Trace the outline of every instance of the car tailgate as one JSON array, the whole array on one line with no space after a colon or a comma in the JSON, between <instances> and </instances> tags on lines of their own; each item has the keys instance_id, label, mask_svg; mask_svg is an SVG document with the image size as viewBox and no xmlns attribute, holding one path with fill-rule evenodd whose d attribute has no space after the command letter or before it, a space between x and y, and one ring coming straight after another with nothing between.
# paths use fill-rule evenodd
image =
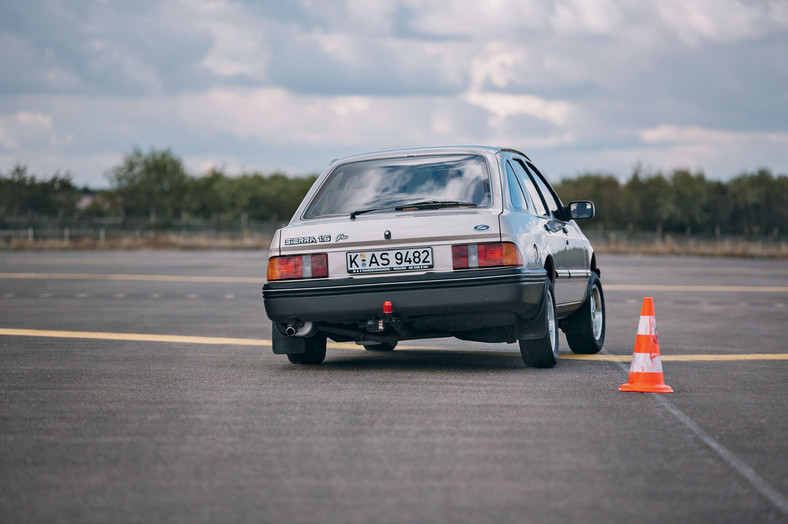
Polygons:
<instances>
[{"instance_id":1,"label":"car tailgate","mask_svg":"<svg viewBox=\"0 0 788 524\"><path fill-rule=\"evenodd\" d=\"M349 218L311 221L292 224L281 230L279 246L282 255L290 255L310 253L327 253L329 257L329 277L347 277L347 253L366 252L415 248L432 248L434 256L434 266L431 271L446 271L452 269L451 246L455 244L482 243L500 241L499 211L491 209L476 210L450 210L415 211L364 215L351 220Z\"/></svg>"}]
</instances>

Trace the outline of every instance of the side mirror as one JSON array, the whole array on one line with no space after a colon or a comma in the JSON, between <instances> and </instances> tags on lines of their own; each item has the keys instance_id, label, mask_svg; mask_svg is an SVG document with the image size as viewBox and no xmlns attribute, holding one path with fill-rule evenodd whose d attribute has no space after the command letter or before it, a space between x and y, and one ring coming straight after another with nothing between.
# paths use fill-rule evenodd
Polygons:
<instances>
[{"instance_id":1,"label":"side mirror","mask_svg":"<svg viewBox=\"0 0 788 524\"><path fill-rule=\"evenodd\" d=\"M590 219L595 217L595 207L593 202L589 201L576 201L569 204L569 212L571 219Z\"/></svg>"}]
</instances>

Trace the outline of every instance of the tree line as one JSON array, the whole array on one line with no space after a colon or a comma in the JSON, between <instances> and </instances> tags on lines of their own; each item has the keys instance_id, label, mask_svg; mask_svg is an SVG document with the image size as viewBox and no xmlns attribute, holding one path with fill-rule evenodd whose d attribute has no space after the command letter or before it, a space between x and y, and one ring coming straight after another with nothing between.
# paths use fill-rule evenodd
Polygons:
<instances>
[{"instance_id":1,"label":"tree line","mask_svg":"<svg viewBox=\"0 0 788 524\"><path fill-rule=\"evenodd\" d=\"M48 217L71 218L112 217L147 217L159 225L172 224L181 219L209 219L227 221L243 219L287 221L317 177L288 177L283 173L263 174L255 172L231 177L218 168L200 176L189 174L180 158L167 149L144 152L136 148L107 173L109 188L102 190L76 187L68 173L43 178L29 172L27 167L19 164L7 172L0 172L0 224L7 217ZM726 182L706 179L703 173L677 169L666 174L661 172L645 174L637 167L628 180L622 181L610 174L589 173L563 180L554 186L562 201L594 200L598 216L583 227L611 230L661 231L705 235L734 234L784 236L788 221L788 176L774 174L767 169L741 174Z\"/></svg>"},{"instance_id":2,"label":"tree line","mask_svg":"<svg viewBox=\"0 0 788 524\"><path fill-rule=\"evenodd\" d=\"M553 187L564 202L587 199L595 202L597 215L592 222L596 227L608 230L630 230L672 232L706 235L785 235L788 224L788 177L784 175L775 176L770 170L763 168L751 173L743 173L727 182L708 180L702 172L693 173L683 169L677 169L668 174L658 173L645 175L637 167L629 179L622 183L613 175L587 174L562 181Z\"/></svg>"},{"instance_id":3,"label":"tree line","mask_svg":"<svg viewBox=\"0 0 788 524\"><path fill-rule=\"evenodd\" d=\"M168 150L152 150L146 152L136 148L106 174L109 184L109 189L95 190L86 187L76 188L69 174L57 174L47 180L30 173L26 166L18 165L7 173L0 172L0 221L4 217L32 216L70 218L115 217L148 217L158 225L172 224L181 219L210 219L224 221L247 219L285 221L289 219L317 176L291 178L279 172L267 175L255 172L232 177L216 168L202 176L195 176L188 173L181 159Z\"/></svg>"}]
</instances>

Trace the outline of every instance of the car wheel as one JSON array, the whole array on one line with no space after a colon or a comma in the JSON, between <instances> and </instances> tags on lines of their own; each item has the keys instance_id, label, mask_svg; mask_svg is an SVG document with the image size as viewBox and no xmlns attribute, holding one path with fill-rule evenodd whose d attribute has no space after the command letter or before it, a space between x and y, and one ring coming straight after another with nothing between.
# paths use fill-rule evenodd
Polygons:
<instances>
[{"instance_id":1,"label":"car wheel","mask_svg":"<svg viewBox=\"0 0 788 524\"><path fill-rule=\"evenodd\" d=\"M291 363L298 364L319 364L324 361L326 354L326 349L327 339L323 336L318 335L304 339L306 345L306 349L303 353L287 354L287 356Z\"/></svg>"},{"instance_id":2,"label":"car wheel","mask_svg":"<svg viewBox=\"0 0 788 524\"><path fill-rule=\"evenodd\" d=\"M530 367L543 368L551 368L557 364L559 357L559 342L555 303L552 282L548 281L545 292L544 302L545 316L545 334L541 339L527 340L520 340L519 343L522 358L525 364Z\"/></svg>"},{"instance_id":3,"label":"car wheel","mask_svg":"<svg viewBox=\"0 0 788 524\"><path fill-rule=\"evenodd\" d=\"M368 344L364 344L364 348L369 351L390 351L394 350L397 345L397 342L384 342L386 343Z\"/></svg>"},{"instance_id":4,"label":"car wheel","mask_svg":"<svg viewBox=\"0 0 788 524\"><path fill-rule=\"evenodd\" d=\"M596 274L592 274L588 284L588 297L585 303L574 313L564 321L564 330L570 349L576 354L595 354L601 350L605 339L605 310L604 297L600 279Z\"/></svg>"}]
</instances>

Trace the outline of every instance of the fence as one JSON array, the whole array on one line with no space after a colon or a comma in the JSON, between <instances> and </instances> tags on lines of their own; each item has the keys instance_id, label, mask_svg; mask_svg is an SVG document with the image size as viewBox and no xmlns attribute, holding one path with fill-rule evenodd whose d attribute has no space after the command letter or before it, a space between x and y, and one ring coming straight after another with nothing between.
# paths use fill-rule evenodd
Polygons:
<instances>
[{"instance_id":1,"label":"fence","mask_svg":"<svg viewBox=\"0 0 788 524\"><path fill-rule=\"evenodd\" d=\"M681 255L759 257L788 258L788 242L777 234L759 236L755 235L722 235L718 231L711 235L701 235L635 231L631 229L627 231L590 230L585 232L597 252L608 253L672 254Z\"/></svg>"},{"instance_id":2,"label":"fence","mask_svg":"<svg viewBox=\"0 0 788 524\"><path fill-rule=\"evenodd\" d=\"M216 220L179 219L159 222L155 218L121 217L83 219L58 219L35 217L0 217L0 248L12 249L39 248L82 248L87 249L151 247L238 248L267 248L275 230L283 225L279 220L251 220L244 218L226 221ZM758 236L750 235L720 235L718 230L715 235L666 234L659 231L651 232L637 231L631 228L625 231L609 231L598 229L584 230L597 252L604 253L631 253L764 257L788 258L788 241L776 234Z\"/></svg>"},{"instance_id":3,"label":"fence","mask_svg":"<svg viewBox=\"0 0 788 524\"><path fill-rule=\"evenodd\" d=\"M7 248L25 248L48 247L79 248L150 247L244 247L268 247L273 233L282 223L276 220L250 220L244 217L238 220L217 220L179 219L166 221L137 217L120 217L81 219L57 219L34 217L0 217L0 246Z\"/></svg>"}]
</instances>

